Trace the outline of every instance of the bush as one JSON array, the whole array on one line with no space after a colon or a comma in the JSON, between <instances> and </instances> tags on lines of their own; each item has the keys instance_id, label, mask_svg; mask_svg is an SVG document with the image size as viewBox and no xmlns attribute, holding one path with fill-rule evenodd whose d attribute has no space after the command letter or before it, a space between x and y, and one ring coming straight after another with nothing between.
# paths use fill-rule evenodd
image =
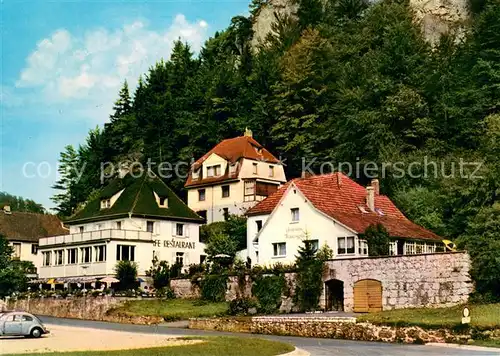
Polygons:
<instances>
[{"instance_id":1,"label":"bush","mask_svg":"<svg viewBox=\"0 0 500 356\"><path fill-rule=\"evenodd\" d=\"M275 274L270 276L262 276L255 279L252 288L252 294L258 301L258 309L259 313L270 314L274 313L281 307L281 296L287 284L283 275L276 276Z\"/></svg>"},{"instance_id":2,"label":"bush","mask_svg":"<svg viewBox=\"0 0 500 356\"><path fill-rule=\"evenodd\" d=\"M304 246L300 248L296 263L298 270L296 281L295 299L302 311L308 311L317 310L319 303L319 299L321 295L323 287L322 279L323 267L323 261L318 259L316 256L315 250L309 240L304 240Z\"/></svg>"},{"instance_id":3,"label":"bush","mask_svg":"<svg viewBox=\"0 0 500 356\"><path fill-rule=\"evenodd\" d=\"M173 290L169 287L162 287L164 288L157 289L156 292L156 296L157 298L168 299L175 299L176 297L176 296Z\"/></svg>"},{"instance_id":4,"label":"bush","mask_svg":"<svg viewBox=\"0 0 500 356\"><path fill-rule=\"evenodd\" d=\"M248 315L250 309L254 308L257 310L261 309L260 308L259 304L255 298L237 298L230 302L229 309L229 314L232 315Z\"/></svg>"},{"instance_id":5,"label":"bush","mask_svg":"<svg viewBox=\"0 0 500 356\"><path fill-rule=\"evenodd\" d=\"M204 270L206 269L204 264L190 264L188 270L188 277L191 278L195 275L200 274L201 274L206 271Z\"/></svg>"},{"instance_id":6,"label":"bush","mask_svg":"<svg viewBox=\"0 0 500 356\"><path fill-rule=\"evenodd\" d=\"M214 274L205 276L202 280L200 284L201 292L201 296L203 300L214 302L220 302L225 301L225 296L226 294L228 277L227 274L213 275Z\"/></svg>"},{"instance_id":7,"label":"bush","mask_svg":"<svg viewBox=\"0 0 500 356\"><path fill-rule=\"evenodd\" d=\"M120 290L127 290L134 289L138 287L137 276L137 264L133 262L129 261L119 261L116 265L115 270L116 278L120 280L119 287Z\"/></svg>"}]
</instances>

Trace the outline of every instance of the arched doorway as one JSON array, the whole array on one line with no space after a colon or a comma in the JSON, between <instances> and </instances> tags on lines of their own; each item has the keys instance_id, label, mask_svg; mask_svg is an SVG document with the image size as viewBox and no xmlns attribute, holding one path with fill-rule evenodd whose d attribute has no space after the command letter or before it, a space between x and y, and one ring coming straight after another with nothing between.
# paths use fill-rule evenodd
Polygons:
<instances>
[{"instance_id":1,"label":"arched doorway","mask_svg":"<svg viewBox=\"0 0 500 356\"><path fill-rule=\"evenodd\" d=\"M344 311L344 282L336 279L332 279L325 282L325 293L326 301L325 306L327 311Z\"/></svg>"},{"instance_id":2,"label":"arched doorway","mask_svg":"<svg viewBox=\"0 0 500 356\"><path fill-rule=\"evenodd\" d=\"M380 281L376 280L368 279L363 279L365 280L360 280L354 283L354 306L353 311L362 313L365 312L373 312L382 311L382 285Z\"/></svg>"}]
</instances>

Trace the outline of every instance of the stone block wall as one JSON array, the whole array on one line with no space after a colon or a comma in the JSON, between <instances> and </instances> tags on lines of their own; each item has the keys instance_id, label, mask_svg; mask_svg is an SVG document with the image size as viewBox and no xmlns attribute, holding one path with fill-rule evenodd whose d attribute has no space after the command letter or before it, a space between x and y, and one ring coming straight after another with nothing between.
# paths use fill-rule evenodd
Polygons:
<instances>
[{"instance_id":1,"label":"stone block wall","mask_svg":"<svg viewBox=\"0 0 500 356\"><path fill-rule=\"evenodd\" d=\"M470 268L470 256L464 252L456 253L442 253L419 255L396 256L333 260L327 262L327 271L324 277L325 282L330 279L336 279L344 282L344 311L352 311L354 300L354 282L365 279L372 279L382 282L382 305L384 310L417 307L440 307L451 306L467 302L468 298L474 287L469 274ZM326 299L325 290L321 299L321 304L324 308Z\"/></svg>"},{"instance_id":2,"label":"stone block wall","mask_svg":"<svg viewBox=\"0 0 500 356\"><path fill-rule=\"evenodd\" d=\"M66 299L58 298L45 298L29 299L9 300L6 304L6 310L24 311L38 315L66 318L114 322L138 324L156 324L163 321L163 317L138 316L126 315L113 311L122 305L126 301L123 299L106 296L104 297L70 298Z\"/></svg>"}]
</instances>

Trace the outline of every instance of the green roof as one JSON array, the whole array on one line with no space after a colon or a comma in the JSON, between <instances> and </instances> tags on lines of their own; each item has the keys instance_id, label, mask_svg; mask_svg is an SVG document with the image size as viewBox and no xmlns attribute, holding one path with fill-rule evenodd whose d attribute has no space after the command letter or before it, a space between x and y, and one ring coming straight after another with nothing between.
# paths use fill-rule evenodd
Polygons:
<instances>
[{"instance_id":1,"label":"green roof","mask_svg":"<svg viewBox=\"0 0 500 356\"><path fill-rule=\"evenodd\" d=\"M147 217L161 219L195 220L202 222L202 218L193 211L157 176L153 172L148 173L144 171L140 175L137 171L135 177L129 173L123 178L114 180L102 189L97 198L90 201L79 211L69 218L65 223L72 224L82 223L88 221L95 221L119 218L124 216ZM124 189L119 197L110 208L105 208L101 209L101 200L109 199ZM168 208L160 207L157 203L154 193L161 197L167 198Z\"/></svg>"}]
</instances>

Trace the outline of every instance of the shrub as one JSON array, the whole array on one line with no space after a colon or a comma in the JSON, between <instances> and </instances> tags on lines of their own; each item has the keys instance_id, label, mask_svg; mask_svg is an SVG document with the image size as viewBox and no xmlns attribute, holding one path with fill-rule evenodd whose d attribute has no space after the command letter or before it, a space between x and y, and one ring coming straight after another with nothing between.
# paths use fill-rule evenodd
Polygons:
<instances>
[{"instance_id":1,"label":"shrub","mask_svg":"<svg viewBox=\"0 0 500 356\"><path fill-rule=\"evenodd\" d=\"M248 315L250 309L255 308L258 310L260 309L259 304L255 298L248 298L244 297L246 298L237 298L230 302L229 309L229 314L232 315Z\"/></svg>"},{"instance_id":2,"label":"shrub","mask_svg":"<svg viewBox=\"0 0 500 356\"><path fill-rule=\"evenodd\" d=\"M116 278L120 280L119 287L120 290L127 290L136 288L138 286L137 277L137 264L133 262L129 261L119 261L116 265L115 270Z\"/></svg>"},{"instance_id":3,"label":"shrub","mask_svg":"<svg viewBox=\"0 0 500 356\"><path fill-rule=\"evenodd\" d=\"M157 298L168 299L175 299L176 297L176 296L173 290L169 287L163 287L161 288L156 290L156 296Z\"/></svg>"},{"instance_id":4,"label":"shrub","mask_svg":"<svg viewBox=\"0 0 500 356\"><path fill-rule=\"evenodd\" d=\"M205 276L202 280L200 284L201 294L202 299L208 301L216 302L220 302L225 301L225 296L226 294L228 277L227 274L221 274L217 275L213 274Z\"/></svg>"},{"instance_id":5,"label":"shrub","mask_svg":"<svg viewBox=\"0 0 500 356\"><path fill-rule=\"evenodd\" d=\"M263 276L255 278L252 288L252 294L258 301L258 310L260 313L269 314L275 313L281 306L281 297L286 285L285 279L283 275L275 276L277 275L271 275L269 276Z\"/></svg>"},{"instance_id":6,"label":"shrub","mask_svg":"<svg viewBox=\"0 0 500 356\"><path fill-rule=\"evenodd\" d=\"M188 270L188 277L190 278L197 274L201 274L206 271L204 270L206 269L204 264L190 264Z\"/></svg>"},{"instance_id":7,"label":"shrub","mask_svg":"<svg viewBox=\"0 0 500 356\"><path fill-rule=\"evenodd\" d=\"M296 263L298 270L296 281L295 299L302 311L306 311L317 310L319 303L319 299L321 295L323 286L322 280L323 266L323 261L317 259L312 245L309 240L304 240L304 246L300 248Z\"/></svg>"}]
</instances>

